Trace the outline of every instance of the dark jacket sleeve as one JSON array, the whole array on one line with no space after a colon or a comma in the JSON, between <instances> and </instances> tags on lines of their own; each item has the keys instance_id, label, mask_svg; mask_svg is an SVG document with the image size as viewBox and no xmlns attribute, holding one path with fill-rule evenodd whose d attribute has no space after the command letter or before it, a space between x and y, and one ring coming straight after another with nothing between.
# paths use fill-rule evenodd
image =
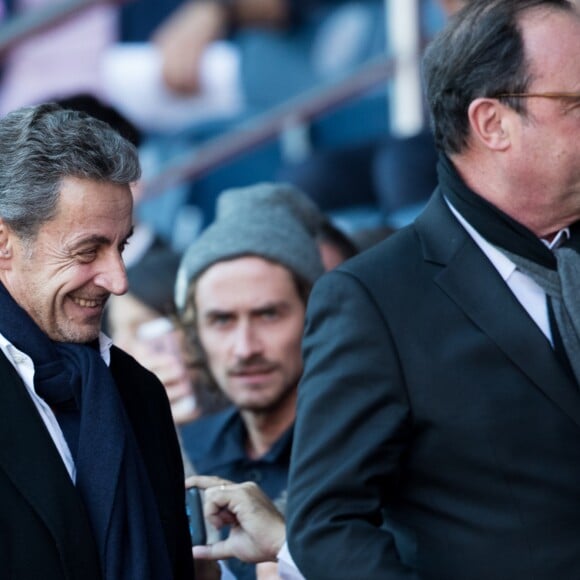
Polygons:
<instances>
[{"instance_id":1,"label":"dark jacket sleeve","mask_svg":"<svg viewBox=\"0 0 580 580\"><path fill-rule=\"evenodd\" d=\"M334 271L325 275L315 286L309 302L303 347L305 368L299 391L298 408L289 484L288 521L288 543L294 560L306 578L343 580L358 578L372 580L416 578L415 574L401 563L393 535L383 525L383 506L396 498L402 458L409 437L410 410L395 349L386 321L362 284L350 273Z\"/></svg>"}]
</instances>

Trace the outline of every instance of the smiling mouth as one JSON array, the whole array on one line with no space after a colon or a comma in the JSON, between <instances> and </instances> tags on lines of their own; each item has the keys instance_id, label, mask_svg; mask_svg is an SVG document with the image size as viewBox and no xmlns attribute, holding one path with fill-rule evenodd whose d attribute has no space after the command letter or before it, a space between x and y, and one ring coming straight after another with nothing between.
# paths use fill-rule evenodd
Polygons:
<instances>
[{"instance_id":1,"label":"smiling mouth","mask_svg":"<svg viewBox=\"0 0 580 580\"><path fill-rule=\"evenodd\" d=\"M106 298L95 299L93 298L89 298L71 297L72 301L79 306L85 308L96 308L104 306L105 302L106 302Z\"/></svg>"}]
</instances>

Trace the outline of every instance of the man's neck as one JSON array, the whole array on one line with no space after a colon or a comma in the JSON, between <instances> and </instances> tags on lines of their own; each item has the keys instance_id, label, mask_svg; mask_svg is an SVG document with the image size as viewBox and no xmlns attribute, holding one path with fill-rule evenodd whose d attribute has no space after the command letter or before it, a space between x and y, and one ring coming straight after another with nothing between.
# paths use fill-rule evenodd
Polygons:
<instances>
[{"instance_id":1,"label":"man's neck","mask_svg":"<svg viewBox=\"0 0 580 580\"><path fill-rule=\"evenodd\" d=\"M550 195L539 187L533 180L527 180L520 175L519 181L510 166L502 173L498 170L489 168L495 161L475 156L477 155L469 152L450 156L452 163L462 180L468 187L516 221L531 231L539 238L550 241L559 231L572 225L580 219L580 208L565 206L561 203L557 204L550 200Z\"/></svg>"},{"instance_id":2,"label":"man's neck","mask_svg":"<svg viewBox=\"0 0 580 580\"><path fill-rule=\"evenodd\" d=\"M252 411L241 411L241 415L247 431L246 450L248 457L252 459L256 459L264 456L293 423L295 419L296 403L296 391L293 391L292 396L285 399L284 403L276 408L261 413Z\"/></svg>"}]
</instances>

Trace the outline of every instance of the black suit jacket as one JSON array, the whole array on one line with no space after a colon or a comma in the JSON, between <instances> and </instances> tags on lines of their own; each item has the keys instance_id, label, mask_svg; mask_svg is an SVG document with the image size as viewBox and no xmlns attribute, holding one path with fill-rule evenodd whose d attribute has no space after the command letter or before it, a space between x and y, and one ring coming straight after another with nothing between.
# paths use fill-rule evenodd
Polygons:
<instances>
[{"instance_id":1,"label":"black suit jacket","mask_svg":"<svg viewBox=\"0 0 580 580\"><path fill-rule=\"evenodd\" d=\"M6 358L0 352L0 577L9 580L96 580L101 578L99 560L84 507L58 452L19 376ZM112 348L111 368L137 439L153 487L176 580L191 580L193 575L190 543L184 505L184 479L180 453L167 399L163 387L155 377L119 349Z\"/></svg>"},{"instance_id":2,"label":"black suit jacket","mask_svg":"<svg viewBox=\"0 0 580 580\"><path fill-rule=\"evenodd\" d=\"M550 345L491 264L449 210L438 191L422 215L407 228L325 276L316 284L309 303L304 343L305 371L300 387L289 485L288 518L289 548L297 564L307 579L392 579L413 578L445 580L577 580L580 576L580 391L559 364Z\"/></svg>"}]
</instances>

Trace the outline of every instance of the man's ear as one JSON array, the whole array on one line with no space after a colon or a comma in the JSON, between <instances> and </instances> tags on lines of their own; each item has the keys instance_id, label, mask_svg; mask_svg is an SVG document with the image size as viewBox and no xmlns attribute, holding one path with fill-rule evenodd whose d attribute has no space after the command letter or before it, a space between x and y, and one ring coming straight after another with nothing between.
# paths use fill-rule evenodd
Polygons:
<instances>
[{"instance_id":1,"label":"man's ear","mask_svg":"<svg viewBox=\"0 0 580 580\"><path fill-rule=\"evenodd\" d=\"M486 148L495 151L503 151L509 148L511 144L509 126L509 119L507 108L496 99L490 98L477 98L470 105L468 109L468 116L473 137L475 139Z\"/></svg>"},{"instance_id":2,"label":"man's ear","mask_svg":"<svg viewBox=\"0 0 580 580\"><path fill-rule=\"evenodd\" d=\"M10 260L12 256L12 243L13 233L2 218L0 218L0 269L7 269Z\"/></svg>"}]
</instances>

